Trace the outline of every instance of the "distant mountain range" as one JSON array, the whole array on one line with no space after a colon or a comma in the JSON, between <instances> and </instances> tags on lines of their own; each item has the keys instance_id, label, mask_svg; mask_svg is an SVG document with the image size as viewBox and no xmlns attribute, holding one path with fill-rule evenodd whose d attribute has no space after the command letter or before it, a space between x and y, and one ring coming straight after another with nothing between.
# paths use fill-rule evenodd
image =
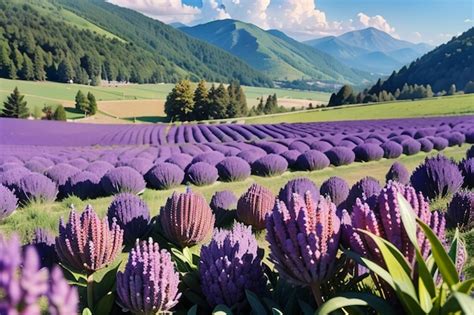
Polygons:
<instances>
[{"instance_id":1,"label":"distant mountain range","mask_svg":"<svg viewBox=\"0 0 474 315\"><path fill-rule=\"evenodd\" d=\"M242 59L254 68L262 72L275 80L311 79L342 83L348 83L359 85L365 82L374 81L375 77L366 72L354 69L340 62L328 54L293 39L279 31L273 30L266 31L252 24L234 20L229 19L225 20L218 20L191 27L179 27L182 31L194 37L219 47Z\"/></svg>"},{"instance_id":2,"label":"distant mountain range","mask_svg":"<svg viewBox=\"0 0 474 315\"><path fill-rule=\"evenodd\" d=\"M366 28L366 29L348 32L339 36L330 36L306 41L305 43L334 57L344 64L354 68L372 72L381 75L388 74L415 60L433 48L432 46L422 43L416 44L406 41L397 39L386 33L375 28Z\"/></svg>"}]
</instances>

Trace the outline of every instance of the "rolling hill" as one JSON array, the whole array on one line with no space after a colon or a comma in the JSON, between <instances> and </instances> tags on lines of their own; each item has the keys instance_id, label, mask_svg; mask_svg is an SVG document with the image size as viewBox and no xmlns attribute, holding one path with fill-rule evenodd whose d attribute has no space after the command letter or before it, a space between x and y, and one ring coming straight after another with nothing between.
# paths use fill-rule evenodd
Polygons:
<instances>
[{"instance_id":1,"label":"rolling hill","mask_svg":"<svg viewBox=\"0 0 474 315\"><path fill-rule=\"evenodd\" d=\"M173 82L186 77L193 80L204 79L211 81L229 82L238 79L242 84L258 86L272 86L272 82L269 78L234 56L205 42L197 40L172 27L134 11L116 6L101 0L18 0L14 1L0 0L0 77L34 80L50 80L64 82L71 79L75 82L86 83L91 80L94 85L100 79L126 81L141 83L153 82Z\"/></svg>"},{"instance_id":2,"label":"rolling hill","mask_svg":"<svg viewBox=\"0 0 474 315\"><path fill-rule=\"evenodd\" d=\"M276 80L291 80L305 78L344 83L354 83L359 84L363 81L373 79L368 74L361 71L356 71L342 64L328 54L318 51L287 36L282 32L274 30L266 31L252 24L246 23L240 21L227 19L228 20L219 20L191 27L183 27L179 29L185 33L219 47L231 53Z\"/></svg>"},{"instance_id":3,"label":"rolling hill","mask_svg":"<svg viewBox=\"0 0 474 315\"><path fill-rule=\"evenodd\" d=\"M305 42L307 44L317 49L325 52L336 58L347 65L355 68L373 72L379 74L389 74L393 71L400 68L404 65L409 63L421 56L433 47L423 43L417 44L397 39L384 32L374 28L366 28L366 29L349 32L338 36L330 36L316 39Z\"/></svg>"}]
</instances>

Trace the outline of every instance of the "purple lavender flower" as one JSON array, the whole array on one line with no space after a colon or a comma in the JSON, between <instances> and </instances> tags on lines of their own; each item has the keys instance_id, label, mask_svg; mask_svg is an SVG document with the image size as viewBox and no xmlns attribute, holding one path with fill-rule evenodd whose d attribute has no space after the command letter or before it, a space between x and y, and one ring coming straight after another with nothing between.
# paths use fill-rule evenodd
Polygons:
<instances>
[{"instance_id":1,"label":"purple lavender flower","mask_svg":"<svg viewBox=\"0 0 474 315\"><path fill-rule=\"evenodd\" d=\"M0 184L15 192L17 196L19 195L18 190L19 184L21 179L27 175L32 174L30 173L32 172L25 168L16 168L0 173Z\"/></svg>"},{"instance_id":2,"label":"purple lavender flower","mask_svg":"<svg viewBox=\"0 0 474 315\"><path fill-rule=\"evenodd\" d=\"M130 167L118 167L109 171L102 177L101 181L101 185L106 194L111 195L122 192L127 192L137 194L141 192L145 189L146 184L141 174L134 169Z\"/></svg>"},{"instance_id":3,"label":"purple lavender flower","mask_svg":"<svg viewBox=\"0 0 474 315\"><path fill-rule=\"evenodd\" d=\"M315 150L309 150L299 156L296 162L298 169L311 171L324 169L329 166L330 162L327 156L323 153L319 151Z\"/></svg>"},{"instance_id":4,"label":"purple lavender flower","mask_svg":"<svg viewBox=\"0 0 474 315\"><path fill-rule=\"evenodd\" d=\"M202 195L196 194L189 189L184 193L179 194L174 192L171 197L167 199L165 206L161 208L159 216L164 235L171 241L183 247L194 245L203 241L209 237L214 226L215 217L206 201Z\"/></svg>"},{"instance_id":5,"label":"purple lavender flower","mask_svg":"<svg viewBox=\"0 0 474 315\"><path fill-rule=\"evenodd\" d=\"M310 150L311 148L305 143L301 141L295 140L297 141L293 141L288 147L289 150L296 150L300 152L301 153L303 153Z\"/></svg>"},{"instance_id":6,"label":"purple lavender flower","mask_svg":"<svg viewBox=\"0 0 474 315\"><path fill-rule=\"evenodd\" d=\"M283 152L279 155L282 156L287 161L288 165L289 168L293 168L296 164L297 159L300 155L301 154L299 151L295 150L290 150Z\"/></svg>"},{"instance_id":7,"label":"purple lavender flower","mask_svg":"<svg viewBox=\"0 0 474 315\"><path fill-rule=\"evenodd\" d=\"M78 312L79 297L78 295L77 288L70 286L64 277L60 267L54 266L51 272L49 289L47 294L49 303L48 308L49 314L54 315L62 315L77 314Z\"/></svg>"},{"instance_id":8,"label":"purple lavender flower","mask_svg":"<svg viewBox=\"0 0 474 315\"><path fill-rule=\"evenodd\" d=\"M329 143L325 141L315 141L310 144L310 148L313 150L316 150L321 152L325 152L332 148L334 146Z\"/></svg>"},{"instance_id":9,"label":"purple lavender flower","mask_svg":"<svg viewBox=\"0 0 474 315\"><path fill-rule=\"evenodd\" d=\"M217 164L217 169L219 174L219 178L223 181L231 181L231 182L244 180L250 176L251 170L250 165L246 161L241 158L237 157L227 157Z\"/></svg>"},{"instance_id":10,"label":"purple lavender flower","mask_svg":"<svg viewBox=\"0 0 474 315\"><path fill-rule=\"evenodd\" d=\"M202 153L198 155L197 155L192 159L192 163L194 164L200 162L204 162L209 164L215 166L225 158L225 155L219 152L215 151L211 151L209 152Z\"/></svg>"},{"instance_id":11,"label":"purple lavender flower","mask_svg":"<svg viewBox=\"0 0 474 315\"><path fill-rule=\"evenodd\" d=\"M56 185L48 178L41 174L34 173L25 176L20 180L18 188L19 198L22 203L35 202L45 202L54 201L56 197L58 191Z\"/></svg>"},{"instance_id":12,"label":"purple lavender flower","mask_svg":"<svg viewBox=\"0 0 474 315\"><path fill-rule=\"evenodd\" d=\"M417 139L421 146L421 151L425 152L429 152L433 150L434 146L432 142L429 139L425 138L420 138L422 139Z\"/></svg>"},{"instance_id":13,"label":"purple lavender flower","mask_svg":"<svg viewBox=\"0 0 474 315\"><path fill-rule=\"evenodd\" d=\"M303 196L306 192L310 192L311 196L312 196L313 200L318 200L320 195L317 187L314 182L307 178L303 177L301 178L296 178L287 182L284 187L281 188L278 197L279 200L288 203L291 199L294 193L296 193Z\"/></svg>"},{"instance_id":14,"label":"purple lavender flower","mask_svg":"<svg viewBox=\"0 0 474 315\"><path fill-rule=\"evenodd\" d=\"M377 196L380 192L381 188L379 181L372 177L368 176L363 178L353 185L350 190L346 202L347 211L351 212L352 207L355 203L357 198L365 199L369 199L373 197L373 196Z\"/></svg>"},{"instance_id":15,"label":"purple lavender flower","mask_svg":"<svg viewBox=\"0 0 474 315\"><path fill-rule=\"evenodd\" d=\"M359 145L353 149L354 154L355 152L356 160L358 161L362 161L366 162L371 161L376 161L381 159L384 155L384 149L382 149L379 145L370 143L365 143L360 145Z\"/></svg>"},{"instance_id":16,"label":"purple lavender flower","mask_svg":"<svg viewBox=\"0 0 474 315\"><path fill-rule=\"evenodd\" d=\"M409 183L410 179L410 175L408 171L405 166L401 163L397 161L392 164L392 165L387 173L385 177L386 178L386 182L392 181L396 181L400 183L405 185Z\"/></svg>"},{"instance_id":17,"label":"purple lavender flower","mask_svg":"<svg viewBox=\"0 0 474 315\"><path fill-rule=\"evenodd\" d=\"M115 167L111 164L105 161L98 160L93 162L89 164L85 170L86 171L93 173L99 177L100 178L101 178L110 170L114 168Z\"/></svg>"},{"instance_id":18,"label":"purple lavender flower","mask_svg":"<svg viewBox=\"0 0 474 315\"><path fill-rule=\"evenodd\" d=\"M331 164L335 166L347 165L352 163L355 159L355 155L353 151L347 147L337 146L325 152L325 154L328 158Z\"/></svg>"},{"instance_id":19,"label":"purple lavender flower","mask_svg":"<svg viewBox=\"0 0 474 315\"><path fill-rule=\"evenodd\" d=\"M270 258L281 276L293 284L304 286L310 286L313 290L318 305L323 302L319 292L319 284L331 276L339 244L340 228L340 220L336 213L336 206L328 200L321 196L318 203L314 202L308 192L304 197L295 194L288 205L281 201L277 202L271 214L266 218L267 240L270 244Z\"/></svg>"},{"instance_id":20,"label":"purple lavender flower","mask_svg":"<svg viewBox=\"0 0 474 315\"><path fill-rule=\"evenodd\" d=\"M418 141L414 139L406 139L408 140L404 140L401 144L403 148L403 153L407 155L413 155L421 151L421 143Z\"/></svg>"},{"instance_id":21,"label":"purple lavender flower","mask_svg":"<svg viewBox=\"0 0 474 315\"><path fill-rule=\"evenodd\" d=\"M470 189L474 188L474 158L468 158L470 159L465 159L460 162L459 164L459 168L463 177L464 177L463 187L469 189Z\"/></svg>"},{"instance_id":22,"label":"purple lavender flower","mask_svg":"<svg viewBox=\"0 0 474 315\"><path fill-rule=\"evenodd\" d=\"M73 195L78 197L82 200L96 198L104 194L101 184L101 180L98 176L91 172L87 171L82 171L69 178L69 179L64 186L64 196Z\"/></svg>"},{"instance_id":23,"label":"purple lavender flower","mask_svg":"<svg viewBox=\"0 0 474 315\"><path fill-rule=\"evenodd\" d=\"M107 218L100 220L98 216L94 211L91 206L87 206L80 216L73 208L70 212L68 221L65 225L61 218L59 225L59 236L56 237L55 246L56 251L61 262L73 268L78 271L92 273L104 267L113 261L121 251L124 231L114 221L110 227Z\"/></svg>"},{"instance_id":24,"label":"purple lavender flower","mask_svg":"<svg viewBox=\"0 0 474 315\"><path fill-rule=\"evenodd\" d=\"M343 208L345 206L345 202L349 194L349 187L346 181L339 177L331 177L322 183L320 190L321 195L325 197L329 197L331 200L338 208L341 207ZM316 201L317 199L312 198Z\"/></svg>"},{"instance_id":25,"label":"purple lavender flower","mask_svg":"<svg viewBox=\"0 0 474 315\"><path fill-rule=\"evenodd\" d=\"M81 170L83 170L87 168L89 164L90 163L86 160L82 158L76 158L74 159L73 159L68 162L67 163Z\"/></svg>"},{"instance_id":26,"label":"purple lavender flower","mask_svg":"<svg viewBox=\"0 0 474 315\"><path fill-rule=\"evenodd\" d=\"M235 209L237 205L237 198L232 191L228 190L223 190L225 191L219 191L215 193L214 194L211 199L210 206L212 210L216 213L233 209Z\"/></svg>"},{"instance_id":27,"label":"purple lavender flower","mask_svg":"<svg viewBox=\"0 0 474 315\"><path fill-rule=\"evenodd\" d=\"M145 177L146 181L152 188L159 189L169 189L175 187L179 185L183 182L184 178L184 173L179 166L175 164L163 162L164 163L159 163L149 170Z\"/></svg>"},{"instance_id":28,"label":"purple lavender flower","mask_svg":"<svg viewBox=\"0 0 474 315\"><path fill-rule=\"evenodd\" d=\"M218 177L218 171L215 166L212 165L205 162L198 162L191 165L186 172L186 176L189 181L193 184L197 186L201 186L210 185L217 181Z\"/></svg>"},{"instance_id":29,"label":"purple lavender flower","mask_svg":"<svg viewBox=\"0 0 474 315\"><path fill-rule=\"evenodd\" d=\"M446 217L447 221L448 227L452 228L459 227L465 230L471 230L474 226L474 192L468 191L461 191L454 194L452 199L448 206Z\"/></svg>"},{"instance_id":30,"label":"purple lavender flower","mask_svg":"<svg viewBox=\"0 0 474 315\"><path fill-rule=\"evenodd\" d=\"M244 150L237 154L237 157L239 157L243 159L248 163L251 164L255 162L257 160L267 155L265 151L260 149L258 150L252 149L248 149L250 150Z\"/></svg>"},{"instance_id":31,"label":"purple lavender flower","mask_svg":"<svg viewBox=\"0 0 474 315\"><path fill-rule=\"evenodd\" d=\"M402 154L403 150L402 146L396 142L392 141L388 141L379 146L383 149L384 153L383 157L389 159L397 158Z\"/></svg>"},{"instance_id":32,"label":"purple lavender flower","mask_svg":"<svg viewBox=\"0 0 474 315\"><path fill-rule=\"evenodd\" d=\"M153 166L153 162L151 160L143 158L135 158L128 160L119 162L116 166L126 166L130 167L134 169L142 175L146 174Z\"/></svg>"},{"instance_id":33,"label":"purple lavender flower","mask_svg":"<svg viewBox=\"0 0 474 315\"><path fill-rule=\"evenodd\" d=\"M68 164L64 163L60 163L60 164L55 165L50 168L46 170L45 175L53 181L59 186L61 186L65 184L70 177L80 172L81 171L77 168Z\"/></svg>"},{"instance_id":34,"label":"purple lavender flower","mask_svg":"<svg viewBox=\"0 0 474 315\"><path fill-rule=\"evenodd\" d=\"M449 147L450 146L454 146L456 145L461 146L465 141L466 140L465 135L459 132L452 132L452 133L441 135L448 140Z\"/></svg>"},{"instance_id":35,"label":"purple lavender flower","mask_svg":"<svg viewBox=\"0 0 474 315\"><path fill-rule=\"evenodd\" d=\"M109 223L112 226L116 222L124 232L124 243L131 245L135 244L136 239L144 237L150 231L150 212L145 202L139 197L133 194L127 193L121 193L117 195L109 206L107 212L107 216Z\"/></svg>"},{"instance_id":36,"label":"purple lavender flower","mask_svg":"<svg viewBox=\"0 0 474 315\"><path fill-rule=\"evenodd\" d=\"M252 170L253 174L261 176L276 176L280 175L288 169L288 163L285 158L281 157L280 155L274 154L269 154L258 159L252 164Z\"/></svg>"},{"instance_id":37,"label":"purple lavender flower","mask_svg":"<svg viewBox=\"0 0 474 315\"><path fill-rule=\"evenodd\" d=\"M136 314L147 315L151 315L169 311L177 304L181 295L178 293L179 275L175 270L170 254L164 249L160 250L159 245L150 238L148 241L137 242L135 247L131 251L124 271L117 272L117 291L118 299L117 303L126 311Z\"/></svg>"},{"instance_id":38,"label":"purple lavender flower","mask_svg":"<svg viewBox=\"0 0 474 315\"><path fill-rule=\"evenodd\" d=\"M436 151L441 151L445 149L448 145L449 143L447 139L440 137L435 136L433 137L427 137L433 144L434 149L438 150Z\"/></svg>"},{"instance_id":39,"label":"purple lavender flower","mask_svg":"<svg viewBox=\"0 0 474 315\"><path fill-rule=\"evenodd\" d=\"M424 196L433 199L446 196L454 193L460 189L463 183L463 177L455 162L442 155L437 155L437 156L425 159L425 161L415 169L411 176L410 180L413 187L418 191L422 192Z\"/></svg>"},{"instance_id":40,"label":"purple lavender flower","mask_svg":"<svg viewBox=\"0 0 474 315\"><path fill-rule=\"evenodd\" d=\"M45 267L51 269L54 264L58 263L58 257L56 253L55 246L54 247L55 240L54 236L47 231L41 228L37 228L29 245L35 248L39 256L40 260L41 267Z\"/></svg>"},{"instance_id":41,"label":"purple lavender flower","mask_svg":"<svg viewBox=\"0 0 474 315\"><path fill-rule=\"evenodd\" d=\"M275 203L275 197L271 191L264 187L254 183L249 188L239 199L237 205L237 218L246 225L250 225L254 228L259 230L265 228L265 218L271 211Z\"/></svg>"},{"instance_id":42,"label":"purple lavender flower","mask_svg":"<svg viewBox=\"0 0 474 315\"><path fill-rule=\"evenodd\" d=\"M13 192L4 186L0 184L0 221L10 215L17 207L18 200Z\"/></svg>"},{"instance_id":43,"label":"purple lavender flower","mask_svg":"<svg viewBox=\"0 0 474 315\"><path fill-rule=\"evenodd\" d=\"M249 290L259 295L264 292L266 282L261 261L263 256L258 251L257 241L253 235L251 228L237 222L231 231L215 229L213 238L208 245L202 246L200 255L199 270L202 291L211 307L222 304L232 307L236 304L238 309L245 304L246 298L245 291Z\"/></svg>"}]
</instances>

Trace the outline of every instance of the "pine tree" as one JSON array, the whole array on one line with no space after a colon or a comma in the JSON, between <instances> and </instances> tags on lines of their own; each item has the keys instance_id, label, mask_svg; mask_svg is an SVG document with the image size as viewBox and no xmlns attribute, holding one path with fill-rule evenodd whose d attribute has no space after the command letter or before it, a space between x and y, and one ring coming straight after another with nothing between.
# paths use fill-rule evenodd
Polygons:
<instances>
[{"instance_id":1,"label":"pine tree","mask_svg":"<svg viewBox=\"0 0 474 315\"><path fill-rule=\"evenodd\" d=\"M183 81L178 82L167 97L165 104L165 112L170 120L188 121L193 119L193 112L194 108L193 93L190 81L186 80L181 80Z\"/></svg>"},{"instance_id":2,"label":"pine tree","mask_svg":"<svg viewBox=\"0 0 474 315\"><path fill-rule=\"evenodd\" d=\"M229 103L229 95L227 90L222 83L211 93L211 91L209 94L211 118L216 119L222 119L227 117L226 115L227 107Z\"/></svg>"},{"instance_id":3,"label":"pine tree","mask_svg":"<svg viewBox=\"0 0 474 315\"><path fill-rule=\"evenodd\" d=\"M76 95L75 100L75 107L77 111L84 112L87 116L87 114L89 110L89 105L88 100L81 90L79 90Z\"/></svg>"},{"instance_id":4,"label":"pine tree","mask_svg":"<svg viewBox=\"0 0 474 315\"><path fill-rule=\"evenodd\" d=\"M95 115L97 112L98 108L96 100L94 95L90 92L89 91L87 95L88 109L88 113L91 115Z\"/></svg>"},{"instance_id":5,"label":"pine tree","mask_svg":"<svg viewBox=\"0 0 474 315\"><path fill-rule=\"evenodd\" d=\"M53 119L55 120L62 121L66 121L67 119L65 110L63 106L62 105L58 105L53 115Z\"/></svg>"},{"instance_id":6,"label":"pine tree","mask_svg":"<svg viewBox=\"0 0 474 315\"><path fill-rule=\"evenodd\" d=\"M12 59L9 63L9 65L7 67L8 78L12 79L14 80L18 78L17 73L17 68L14 63Z\"/></svg>"},{"instance_id":7,"label":"pine tree","mask_svg":"<svg viewBox=\"0 0 474 315\"><path fill-rule=\"evenodd\" d=\"M264 110L263 96L261 96L260 99L259 104L258 104L256 109L256 113L259 115L263 114Z\"/></svg>"},{"instance_id":8,"label":"pine tree","mask_svg":"<svg viewBox=\"0 0 474 315\"><path fill-rule=\"evenodd\" d=\"M35 79L39 81L43 81L46 80L46 73L44 69L45 66L44 63L43 51L37 46L34 53L34 59L33 63L34 65L34 69Z\"/></svg>"},{"instance_id":9,"label":"pine tree","mask_svg":"<svg viewBox=\"0 0 474 315\"><path fill-rule=\"evenodd\" d=\"M2 117L21 118L27 118L29 115L29 111L27 106L27 102L24 99L24 95L21 95L17 87L13 91L4 103L4 107L2 111Z\"/></svg>"},{"instance_id":10,"label":"pine tree","mask_svg":"<svg viewBox=\"0 0 474 315\"><path fill-rule=\"evenodd\" d=\"M194 106L193 113L194 119L199 120L204 120L209 119L209 96L205 81L201 80L198 84L197 87L194 92L194 98L193 96Z\"/></svg>"},{"instance_id":11,"label":"pine tree","mask_svg":"<svg viewBox=\"0 0 474 315\"><path fill-rule=\"evenodd\" d=\"M272 97L273 96L269 95L266 100L265 104L263 108L263 113L265 114L269 114L273 113L273 106Z\"/></svg>"},{"instance_id":12,"label":"pine tree","mask_svg":"<svg viewBox=\"0 0 474 315\"><path fill-rule=\"evenodd\" d=\"M64 58L60 63L58 67L57 75L60 82L69 82L69 81L74 79L74 71L69 60L70 59Z\"/></svg>"},{"instance_id":13,"label":"pine tree","mask_svg":"<svg viewBox=\"0 0 474 315\"><path fill-rule=\"evenodd\" d=\"M10 60L9 56L10 52L10 49L7 42L5 41L0 41L0 77L9 77L9 72Z\"/></svg>"},{"instance_id":14,"label":"pine tree","mask_svg":"<svg viewBox=\"0 0 474 315\"><path fill-rule=\"evenodd\" d=\"M237 101L240 106L239 107L238 116L243 117L241 116L245 116L248 114L248 110L247 99L243 89L241 85L239 84L236 96L236 99Z\"/></svg>"},{"instance_id":15,"label":"pine tree","mask_svg":"<svg viewBox=\"0 0 474 315\"><path fill-rule=\"evenodd\" d=\"M34 68L33 63L29 57L25 54L23 57L23 62L22 67L20 73L20 78L24 80L33 80L34 78Z\"/></svg>"}]
</instances>

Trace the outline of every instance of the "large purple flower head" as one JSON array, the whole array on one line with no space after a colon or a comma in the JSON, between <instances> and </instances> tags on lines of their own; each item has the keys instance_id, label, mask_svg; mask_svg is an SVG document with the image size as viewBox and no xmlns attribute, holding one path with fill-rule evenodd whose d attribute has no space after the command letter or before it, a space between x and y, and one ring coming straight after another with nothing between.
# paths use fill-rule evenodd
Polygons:
<instances>
[{"instance_id":1,"label":"large purple flower head","mask_svg":"<svg viewBox=\"0 0 474 315\"><path fill-rule=\"evenodd\" d=\"M175 270L170 254L165 249L160 250L159 245L150 238L148 241L137 241L135 246L130 253L124 271L117 272L117 287L118 303L125 311L129 311L134 314L149 315L160 314L171 310L178 302L181 295L178 293L179 275Z\"/></svg>"},{"instance_id":2,"label":"large purple flower head","mask_svg":"<svg viewBox=\"0 0 474 315\"><path fill-rule=\"evenodd\" d=\"M217 164L217 168L219 175L220 180L225 181L240 181L244 180L250 176L251 170L250 166L243 158L235 157L227 157Z\"/></svg>"},{"instance_id":3,"label":"large purple flower head","mask_svg":"<svg viewBox=\"0 0 474 315\"><path fill-rule=\"evenodd\" d=\"M235 209L237 205L237 198L232 191L228 190L223 190L225 191L219 191L215 193L214 194L211 199L210 206L212 210L216 213L233 209Z\"/></svg>"},{"instance_id":4,"label":"large purple flower head","mask_svg":"<svg viewBox=\"0 0 474 315\"><path fill-rule=\"evenodd\" d=\"M21 179L27 175L32 174L28 169L24 168L16 168L14 169L8 170L4 172L0 173L0 184L3 185L13 191L18 195L18 190L19 184Z\"/></svg>"},{"instance_id":5,"label":"large purple flower head","mask_svg":"<svg viewBox=\"0 0 474 315\"><path fill-rule=\"evenodd\" d=\"M453 194L460 189L463 183L463 177L455 162L442 155L437 155L437 156L425 159L425 161L415 169L411 176L410 181L413 187L418 191L422 192L424 196L431 199L435 199Z\"/></svg>"},{"instance_id":6,"label":"large purple flower head","mask_svg":"<svg viewBox=\"0 0 474 315\"><path fill-rule=\"evenodd\" d=\"M452 199L448 207L446 216L448 227L454 228L459 227L465 230L469 230L474 228L474 192L468 191L461 191L454 194Z\"/></svg>"},{"instance_id":7,"label":"large purple flower head","mask_svg":"<svg viewBox=\"0 0 474 315\"><path fill-rule=\"evenodd\" d=\"M7 162L0 165L0 172L4 172L8 171L12 169L19 168L24 168L24 167L23 163L17 162Z\"/></svg>"},{"instance_id":8,"label":"large purple flower head","mask_svg":"<svg viewBox=\"0 0 474 315\"><path fill-rule=\"evenodd\" d=\"M331 276L332 271L339 243L340 229L340 220L336 213L336 206L327 199L320 197L319 202L314 201L308 192L304 197L294 193L292 200L287 204L281 201L277 202L271 214L266 218L267 239L270 244L270 259L274 262L279 274L287 280L297 285L308 286L317 285Z\"/></svg>"},{"instance_id":9,"label":"large purple flower head","mask_svg":"<svg viewBox=\"0 0 474 315\"><path fill-rule=\"evenodd\" d=\"M325 154L328 158L331 164L335 166L347 165L352 163L355 159L355 155L353 151L349 148L340 146L337 146L325 152Z\"/></svg>"},{"instance_id":10,"label":"large purple flower head","mask_svg":"<svg viewBox=\"0 0 474 315\"><path fill-rule=\"evenodd\" d=\"M463 187L469 189L470 189L474 188L474 158L470 158L468 159L462 160L459 164L459 168L463 177L464 177Z\"/></svg>"},{"instance_id":11,"label":"large purple flower head","mask_svg":"<svg viewBox=\"0 0 474 315\"><path fill-rule=\"evenodd\" d=\"M409 183L410 179L410 175L408 171L405 166L401 163L397 161L392 164L392 165L387 173L385 177L387 182L391 180L392 181L396 181L405 185Z\"/></svg>"},{"instance_id":12,"label":"large purple flower head","mask_svg":"<svg viewBox=\"0 0 474 315\"><path fill-rule=\"evenodd\" d=\"M330 162L327 156L323 153L319 151L315 150L309 150L299 156L296 162L298 169L311 171L324 169L329 166Z\"/></svg>"},{"instance_id":13,"label":"large purple flower head","mask_svg":"<svg viewBox=\"0 0 474 315\"><path fill-rule=\"evenodd\" d=\"M413 155L421 151L421 143L418 141L414 139L406 139L408 140L404 140L401 144L403 148L403 153L407 155Z\"/></svg>"},{"instance_id":14,"label":"large purple flower head","mask_svg":"<svg viewBox=\"0 0 474 315\"><path fill-rule=\"evenodd\" d=\"M352 207L355 203L357 198L366 199L373 199L373 196L377 196L382 188L380 185L379 181L372 177L368 176L363 178L353 185L350 190L346 202L346 206L349 211L351 211Z\"/></svg>"},{"instance_id":15,"label":"large purple flower head","mask_svg":"<svg viewBox=\"0 0 474 315\"><path fill-rule=\"evenodd\" d=\"M174 192L171 197L167 199L165 206L161 208L160 215L160 222L165 236L171 241L183 247L195 245L207 239L210 235L214 226L215 217L211 209L202 195L194 193L188 188L185 193L178 193Z\"/></svg>"},{"instance_id":16,"label":"large purple flower head","mask_svg":"<svg viewBox=\"0 0 474 315\"><path fill-rule=\"evenodd\" d=\"M75 270L90 273L94 272L104 267L115 259L122 249L123 236L124 232L115 222L110 226L106 217L102 221L89 205L79 216L73 208L70 212L68 221L65 225L61 218L59 225L59 234L56 238L55 245L56 251L61 262Z\"/></svg>"},{"instance_id":17,"label":"large purple flower head","mask_svg":"<svg viewBox=\"0 0 474 315\"><path fill-rule=\"evenodd\" d=\"M383 149L384 153L383 157L389 159L397 158L402 154L403 150L402 146L396 142L394 141L388 141L379 146Z\"/></svg>"},{"instance_id":18,"label":"large purple flower head","mask_svg":"<svg viewBox=\"0 0 474 315\"><path fill-rule=\"evenodd\" d=\"M146 184L141 174L134 169L130 167L125 166L123 167L118 167L109 171L102 177L101 181L101 185L106 194L111 195L122 192L127 192L137 194L141 192L145 189Z\"/></svg>"},{"instance_id":19,"label":"large purple flower head","mask_svg":"<svg viewBox=\"0 0 474 315\"><path fill-rule=\"evenodd\" d=\"M329 197L334 204L338 207L345 207L345 202L349 194L349 187L346 181L339 177L331 177L322 183L320 190L321 195L325 197Z\"/></svg>"},{"instance_id":20,"label":"large purple flower head","mask_svg":"<svg viewBox=\"0 0 474 315\"><path fill-rule=\"evenodd\" d=\"M277 199L286 203L290 202L291 199L294 193L301 195L305 195L304 194L309 191L313 199L314 200L318 200L320 195L317 187L314 182L307 178L303 177L299 178L288 181L285 186L281 188Z\"/></svg>"},{"instance_id":21,"label":"large purple flower head","mask_svg":"<svg viewBox=\"0 0 474 315\"><path fill-rule=\"evenodd\" d=\"M19 198L22 203L35 202L45 202L54 201L58 192L55 183L53 182L47 177L41 174L35 173L31 173L33 174L27 175L20 180L18 187Z\"/></svg>"},{"instance_id":22,"label":"large purple flower head","mask_svg":"<svg viewBox=\"0 0 474 315\"><path fill-rule=\"evenodd\" d=\"M10 215L17 207L18 200L14 193L10 190L4 186L0 184L0 221Z\"/></svg>"},{"instance_id":23,"label":"large purple flower head","mask_svg":"<svg viewBox=\"0 0 474 315\"><path fill-rule=\"evenodd\" d=\"M254 228L260 230L265 227L265 218L271 211L275 202L275 196L271 191L264 187L257 184L252 184L246 192L239 199L237 205L237 218L246 225L250 225Z\"/></svg>"},{"instance_id":24,"label":"large purple flower head","mask_svg":"<svg viewBox=\"0 0 474 315\"><path fill-rule=\"evenodd\" d=\"M265 156L256 160L252 165L252 170L253 174L261 176L276 176L280 175L287 170L288 166L286 159L279 155L275 154L269 154Z\"/></svg>"},{"instance_id":25,"label":"large purple flower head","mask_svg":"<svg viewBox=\"0 0 474 315\"><path fill-rule=\"evenodd\" d=\"M139 197L133 194L127 193L121 193L116 196L108 208L107 215L110 225L113 225L115 221L124 232L124 244L133 245L137 238L142 238L149 232L150 226L150 212L145 202Z\"/></svg>"},{"instance_id":26,"label":"large purple flower head","mask_svg":"<svg viewBox=\"0 0 474 315\"><path fill-rule=\"evenodd\" d=\"M198 162L191 165L187 170L186 174L186 178L193 184L197 186L201 186L210 185L217 181L218 177L218 171L215 166L212 165L205 162Z\"/></svg>"},{"instance_id":27,"label":"large purple flower head","mask_svg":"<svg viewBox=\"0 0 474 315\"><path fill-rule=\"evenodd\" d=\"M184 172L178 165L170 163L162 162L164 163L159 163L149 170L145 177L146 180L151 187L157 189L169 189L175 187L179 185L183 182L184 178Z\"/></svg>"},{"instance_id":28,"label":"large purple flower head","mask_svg":"<svg viewBox=\"0 0 474 315\"><path fill-rule=\"evenodd\" d=\"M249 290L259 295L264 292L266 283L261 262L262 256L258 251L258 245L251 228L237 222L231 231L215 229L213 238L209 244L202 247L200 256L199 267L201 286L203 293L211 307L221 304L231 307L237 305L237 308L242 307L246 300L245 290Z\"/></svg>"},{"instance_id":29,"label":"large purple flower head","mask_svg":"<svg viewBox=\"0 0 474 315\"><path fill-rule=\"evenodd\" d=\"M40 228L36 228L33 237L29 245L33 246L39 254L41 267L45 267L51 269L58 261L58 257L54 246L55 240L54 236L47 231Z\"/></svg>"},{"instance_id":30,"label":"large purple flower head","mask_svg":"<svg viewBox=\"0 0 474 315\"><path fill-rule=\"evenodd\" d=\"M371 143L365 143L360 145L359 145L353 149L354 154L355 152L356 160L358 161L362 161L366 162L371 161L376 161L381 159L384 155L384 149L382 149L379 145Z\"/></svg>"},{"instance_id":31,"label":"large purple flower head","mask_svg":"<svg viewBox=\"0 0 474 315\"><path fill-rule=\"evenodd\" d=\"M91 172L87 171L82 171L70 177L64 186L64 196L72 195L76 196L83 200L92 198L96 198L104 194L101 185L101 179L95 174Z\"/></svg>"}]
</instances>

